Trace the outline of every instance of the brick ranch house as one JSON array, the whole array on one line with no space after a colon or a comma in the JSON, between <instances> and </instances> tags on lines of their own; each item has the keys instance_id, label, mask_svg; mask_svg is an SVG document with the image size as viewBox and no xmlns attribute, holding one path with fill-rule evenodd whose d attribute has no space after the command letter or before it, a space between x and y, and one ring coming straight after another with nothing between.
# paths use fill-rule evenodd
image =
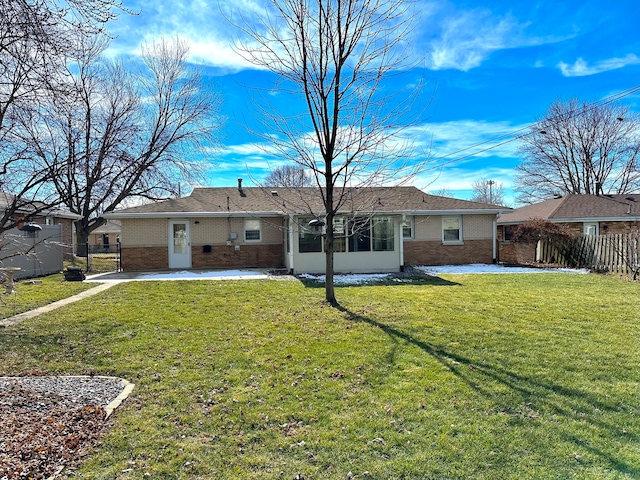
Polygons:
<instances>
[{"instance_id":1,"label":"brick ranch house","mask_svg":"<svg viewBox=\"0 0 640 480\"><path fill-rule=\"evenodd\" d=\"M323 251L323 209L319 189L310 187L300 188L243 188L240 178L237 188L195 188L192 195L106 213L105 218L119 220L121 224L122 265L124 270L132 271L170 269L251 267L282 268L294 273L324 273L325 257ZM509 208L426 194L415 187L381 187L377 188L348 188L344 193L344 202L334 222L335 240L335 272L399 272L405 265L425 265L491 263L497 260L497 217Z\"/></svg>"},{"instance_id":2,"label":"brick ranch house","mask_svg":"<svg viewBox=\"0 0 640 480\"><path fill-rule=\"evenodd\" d=\"M602 195L569 194L520 208L502 214L498 220L499 257L502 262L516 262L517 256L514 244L510 241L513 230L517 225L532 219L542 219L567 226L570 232L576 235L590 235L623 234L640 231L640 194Z\"/></svg>"}]
</instances>

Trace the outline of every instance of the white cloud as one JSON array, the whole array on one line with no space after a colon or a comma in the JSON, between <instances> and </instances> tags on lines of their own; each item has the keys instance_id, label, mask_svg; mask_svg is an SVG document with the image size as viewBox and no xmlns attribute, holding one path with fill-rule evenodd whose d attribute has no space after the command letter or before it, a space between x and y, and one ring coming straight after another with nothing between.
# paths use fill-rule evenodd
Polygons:
<instances>
[{"instance_id":1,"label":"white cloud","mask_svg":"<svg viewBox=\"0 0 640 480\"><path fill-rule=\"evenodd\" d=\"M430 192L434 192L444 190L456 196L461 196L458 192L471 192L473 183L484 178L493 180L507 189L513 185L513 170L501 167L497 167L489 163L484 166L480 165L472 170L461 168L444 168L438 171L434 170L426 172L417 176L412 183L424 190Z\"/></svg>"},{"instance_id":2,"label":"white cloud","mask_svg":"<svg viewBox=\"0 0 640 480\"><path fill-rule=\"evenodd\" d=\"M412 127L402 132L403 137L412 140L416 149L414 157L406 159L411 163L425 162L421 167L421 173L410 182L423 190L432 192L444 189L454 195L463 198L470 196L472 183L481 178L489 178L503 184L506 189L512 184L514 174L509 165L515 166L518 157L517 146L517 136L527 126L513 125L508 122L492 122L472 120L463 120L439 123L430 123ZM279 156L265 144L243 143L245 144L228 145L223 148L221 163L216 163L212 169L217 175L225 172L246 171L258 179L274 168L290 161ZM404 140L397 138L387 144L387 148L404 147Z\"/></svg>"},{"instance_id":3,"label":"white cloud","mask_svg":"<svg viewBox=\"0 0 640 480\"><path fill-rule=\"evenodd\" d=\"M509 8L506 13L496 13L500 7L494 2L484 2L491 6L468 9L459 7L453 3L443 0L436 3L430 3L429 7L417 22L421 27L421 40L418 45L426 54L427 67L432 70L453 69L468 71L479 66L494 52L502 50L536 46L559 42L575 36L575 31L558 32L557 27L553 33L536 30L542 28L547 28L548 23L536 19L535 15L523 13L521 8ZM526 21L521 20L513 12L517 10L528 17Z\"/></svg>"},{"instance_id":4,"label":"white cloud","mask_svg":"<svg viewBox=\"0 0 640 480\"><path fill-rule=\"evenodd\" d=\"M493 52L509 46L509 40L520 27L514 19L510 17L495 19L487 11L473 10L464 12L459 12L443 21L441 37L432 41L428 59L429 68L436 70L452 68L467 71L478 66Z\"/></svg>"},{"instance_id":5,"label":"white cloud","mask_svg":"<svg viewBox=\"0 0 640 480\"><path fill-rule=\"evenodd\" d=\"M494 157L511 158L517 155L517 141L512 141L527 126L519 125L513 125L507 122L492 122L477 120L461 120L447 122L426 124L412 129L410 133L421 145L430 145L430 156L437 164L461 161L468 162L478 158Z\"/></svg>"},{"instance_id":6,"label":"white cloud","mask_svg":"<svg viewBox=\"0 0 640 480\"><path fill-rule=\"evenodd\" d=\"M226 145L223 149L222 154L226 156L234 156L238 155L247 156L265 156L268 148L267 146L263 146L253 143L247 143L243 144Z\"/></svg>"},{"instance_id":7,"label":"white cloud","mask_svg":"<svg viewBox=\"0 0 640 480\"><path fill-rule=\"evenodd\" d=\"M249 68L250 64L231 47L239 32L225 17L229 12L222 13L220 9L227 7L221 3L219 8L218 2L201 0L183 1L178 4L145 0L133 0L127 3L127 7L140 15L121 15L111 28L111 33L116 37L111 46L109 54L114 56L120 54L139 54L142 43L153 43L162 37L168 38L179 37L190 44L190 58L193 62L233 72ZM253 1L233 1L233 8L245 13L250 12L254 14L263 10Z\"/></svg>"},{"instance_id":8,"label":"white cloud","mask_svg":"<svg viewBox=\"0 0 640 480\"><path fill-rule=\"evenodd\" d=\"M564 62L560 62L557 66L565 77L587 76L596 74L625 67L629 65L640 64L640 57L634 54L629 54L624 57L618 58L612 58L603 60L591 66L581 57L576 60L573 64L568 64Z\"/></svg>"}]
</instances>

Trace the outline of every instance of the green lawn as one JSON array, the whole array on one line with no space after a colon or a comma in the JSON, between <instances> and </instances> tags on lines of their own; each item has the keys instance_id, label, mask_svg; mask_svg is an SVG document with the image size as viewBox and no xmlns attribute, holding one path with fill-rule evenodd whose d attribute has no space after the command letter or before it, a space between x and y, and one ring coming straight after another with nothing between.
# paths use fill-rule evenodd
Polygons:
<instances>
[{"instance_id":1,"label":"green lawn","mask_svg":"<svg viewBox=\"0 0 640 480\"><path fill-rule=\"evenodd\" d=\"M640 479L640 285L605 276L587 275L538 274L532 275L445 275L433 283L346 287L336 288L342 311L323 304L324 289L294 281L138 282L117 285L102 294L0 332L0 369L3 374L16 374L36 369L49 373L91 373L121 376L137 384L132 396L117 410L110 433L89 457L75 478L100 479L293 479L299 474L306 479Z\"/></svg>"},{"instance_id":2,"label":"green lawn","mask_svg":"<svg viewBox=\"0 0 640 480\"><path fill-rule=\"evenodd\" d=\"M15 281L15 294L4 294L0 293L0 319L7 318L19 313L25 312L73 295L96 286L94 283L72 282L65 282L63 274L55 274L47 277ZM1 292L5 291L4 287L1 287Z\"/></svg>"}]
</instances>

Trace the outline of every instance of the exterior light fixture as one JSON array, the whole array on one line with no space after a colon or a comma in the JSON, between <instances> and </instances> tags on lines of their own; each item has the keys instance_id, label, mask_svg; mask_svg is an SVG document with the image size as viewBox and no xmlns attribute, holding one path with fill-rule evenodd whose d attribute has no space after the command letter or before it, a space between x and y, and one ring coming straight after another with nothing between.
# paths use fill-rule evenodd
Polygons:
<instances>
[{"instance_id":1,"label":"exterior light fixture","mask_svg":"<svg viewBox=\"0 0 640 480\"><path fill-rule=\"evenodd\" d=\"M42 227L36 223L30 222L18 226L18 229L22 231L29 232L41 231Z\"/></svg>"},{"instance_id":2,"label":"exterior light fixture","mask_svg":"<svg viewBox=\"0 0 640 480\"><path fill-rule=\"evenodd\" d=\"M318 219L313 219L308 223L309 227L316 228L320 228L325 226L325 222L322 221Z\"/></svg>"}]
</instances>

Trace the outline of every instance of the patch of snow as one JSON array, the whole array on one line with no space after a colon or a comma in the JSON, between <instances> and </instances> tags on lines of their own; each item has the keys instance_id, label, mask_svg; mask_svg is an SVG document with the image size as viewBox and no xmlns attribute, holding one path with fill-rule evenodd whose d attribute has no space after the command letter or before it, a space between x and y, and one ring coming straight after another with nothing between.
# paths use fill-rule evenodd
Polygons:
<instances>
[{"instance_id":1,"label":"patch of snow","mask_svg":"<svg viewBox=\"0 0 640 480\"><path fill-rule=\"evenodd\" d=\"M581 274L588 274L590 270L586 269L554 268L515 267L492 264L472 264L470 265L454 265L432 266L418 266L414 268L430 275L447 274L507 274L530 273L558 273Z\"/></svg>"},{"instance_id":2,"label":"patch of snow","mask_svg":"<svg viewBox=\"0 0 640 480\"><path fill-rule=\"evenodd\" d=\"M334 277L334 285L354 285L372 282L388 278L391 274L336 274ZM326 277L325 275L301 274L297 277L324 283L325 283Z\"/></svg>"},{"instance_id":3,"label":"patch of snow","mask_svg":"<svg viewBox=\"0 0 640 480\"><path fill-rule=\"evenodd\" d=\"M235 270L213 271L186 271L178 271L142 274L137 277L138 280L197 280L225 278L243 279L247 277L256 277L267 278L268 276L260 272L255 271Z\"/></svg>"},{"instance_id":4,"label":"patch of snow","mask_svg":"<svg viewBox=\"0 0 640 480\"><path fill-rule=\"evenodd\" d=\"M254 270L239 270L192 270L138 273L116 273L95 275L87 278L87 282L113 282L136 281L171 280L236 280L267 279L272 277L262 272ZM530 273L559 273L582 274L590 273L585 269L513 267L491 264L473 264L469 265L419 266L413 268L429 275L452 274L507 274ZM391 278L393 282L401 283L413 281L411 279L399 278L387 273L376 273L374 274L335 274L334 279L334 285L356 285L370 283ZM297 277L299 278L325 283L325 275L301 274Z\"/></svg>"},{"instance_id":5,"label":"patch of snow","mask_svg":"<svg viewBox=\"0 0 640 480\"><path fill-rule=\"evenodd\" d=\"M535 273L555 273L586 274L590 271L586 269L552 268L508 267L503 265L487 264L473 264L469 265L420 266L412 267L426 274L436 276L442 274L512 274ZM392 274L335 274L334 279L334 285L355 285L373 282L389 278ZM315 281L321 283L325 283L326 275L300 274L299 278ZM398 283L407 282L412 282L412 279L394 278L391 280Z\"/></svg>"}]
</instances>

